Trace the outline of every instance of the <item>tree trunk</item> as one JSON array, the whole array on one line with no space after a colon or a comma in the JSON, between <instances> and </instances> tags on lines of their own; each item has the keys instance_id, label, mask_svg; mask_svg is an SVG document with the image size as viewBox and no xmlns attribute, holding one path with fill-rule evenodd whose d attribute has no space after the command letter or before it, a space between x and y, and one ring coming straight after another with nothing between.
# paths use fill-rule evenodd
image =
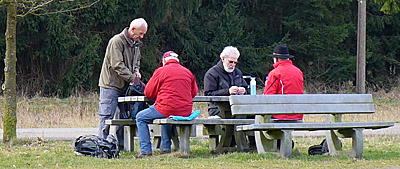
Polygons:
<instances>
[{"instance_id":1,"label":"tree trunk","mask_svg":"<svg viewBox=\"0 0 400 169\"><path fill-rule=\"evenodd\" d=\"M2 88L4 95L4 111L2 121L3 119L3 142L8 142L15 138L16 138L16 125L17 121L16 110L17 106L16 95L16 60L17 62L16 53L16 44L17 10L17 2L13 0L8 2L6 0L7 8L7 16L6 39L6 46L5 61L4 59L5 65L4 71L5 77L5 81L3 85L2 84Z\"/></svg>"}]
</instances>

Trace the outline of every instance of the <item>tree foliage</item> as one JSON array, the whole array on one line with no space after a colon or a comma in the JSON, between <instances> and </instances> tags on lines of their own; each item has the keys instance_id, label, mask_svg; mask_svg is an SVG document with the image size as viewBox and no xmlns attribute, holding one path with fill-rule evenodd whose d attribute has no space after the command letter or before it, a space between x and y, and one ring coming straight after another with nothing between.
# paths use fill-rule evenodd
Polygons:
<instances>
[{"instance_id":1,"label":"tree foliage","mask_svg":"<svg viewBox=\"0 0 400 169\"><path fill-rule=\"evenodd\" d=\"M357 1L351 0L302 1L284 0L279 1L269 0L158 0L151 1L137 0L108 0L99 2L84 10L68 11L52 15L44 15L40 12L19 19L17 34L17 52L18 90L30 94L41 93L47 95L67 96L76 91L83 91L97 90L98 77L108 40L128 26L131 20L138 17L143 17L148 21L149 29L144 39L143 53L141 72L146 82L158 66L162 53L171 49L180 54L182 64L187 67L195 74L199 86L201 89L204 73L219 60L219 54L226 45L237 46L241 53L238 66L245 74L258 77L258 84L262 84L266 75L272 68L272 60L269 55L277 43L288 43L290 53L295 55L294 63L303 70L307 84L318 82L334 88L344 82L355 82L357 31ZM398 72L400 60L399 56L400 40L398 34L400 27L399 15L395 14L398 0L368 0L367 15L367 86L378 88L389 88L397 85ZM72 8L71 4L59 2L47 6L53 11ZM0 37L0 56L3 61L5 50L4 33ZM0 8L0 25L5 25L5 8ZM4 74L3 69L4 63L0 61L0 74ZM6 27L0 27L0 32L4 32ZM387 16L383 12L393 14ZM3 76L0 80L5 81Z\"/></svg>"}]
</instances>

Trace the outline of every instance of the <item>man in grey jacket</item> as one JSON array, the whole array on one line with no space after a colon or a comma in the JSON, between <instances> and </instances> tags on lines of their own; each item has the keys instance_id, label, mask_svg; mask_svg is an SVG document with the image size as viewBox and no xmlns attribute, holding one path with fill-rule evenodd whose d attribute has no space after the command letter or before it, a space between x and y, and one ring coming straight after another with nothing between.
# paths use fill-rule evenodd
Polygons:
<instances>
[{"instance_id":1,"label":"man in grey jacket","mask_svg":"<svg viewBox=\"0 0 400 169\"><path fill-rule=\"evenodd\" d=\"M139 40L143 38L147 31L147 22L142 18L137 18L132 21L129 27L125 28L122 32L116 35L110 39L107 47L101 71L99 82L100 91L99 100L99 136L105 138L109 135L110 126L105 124L105 120L113 119L118 106L121 111L122 105L118 104L118 97L123 95L130 82L132 85L135 77L141 78L141 75L139 71L140 67L140 61L141 57L139 48L143 43ZM123 126L117 126L117 138L120 146L123 146Z\"/></svg>"},{"instance_id":2,"label":"man in grey jacket","mask_svg":"<svg viewBox=\"0 0 400 169\"><path fill-rule=\"evenodd\" d=\"M226 46L223 50L220 55L221 60L207 71L204 77L204 95L209 96L226 96L238 94L241 95L246 94L247 82L242 78L242 73L236 66L240 53L236 47L230 46ZM221 113L216 103L214 102L208 102L208 108L209 118L213 119L214 118L221 118Z\"/></svg>"}]
</instances>

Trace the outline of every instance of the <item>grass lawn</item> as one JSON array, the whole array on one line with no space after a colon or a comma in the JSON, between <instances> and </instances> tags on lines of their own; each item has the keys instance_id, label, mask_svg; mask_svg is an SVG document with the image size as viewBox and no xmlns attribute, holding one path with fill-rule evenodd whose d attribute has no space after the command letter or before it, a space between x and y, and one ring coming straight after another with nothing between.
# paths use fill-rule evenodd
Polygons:
<instances>
[{"instance_id":1,"label":"grass lawn","mask_svg":"<svg viewBox=\"0 0 400 169\"><path fill-rule=\"evenodd\" d=\"M73 142L59 141L18 140L11 144L0 144L0 168L400 168L400 136L388 136L384 137L364 137L364 159L356 159L348 157L344 155L334 156L311 156L307 155L308 146L321 143L322 138L315 138L309 137L303 138L295 137L295 149L291 159L282 159L271 153L262 154L252 153L231 153L218 155L212 154L208 151L208 140L196 139L191 141L191 153L189 157L176 152L166 155L159 155L155 150L154 156L146 159L136 159L133 157L139 153L122 151L120 159L103 159L85 156L76 156L73 152ZM343 139L344 149L351 149L351 139ZM135 149L138 150L137 144Z\"/></svg>"}]
</instances>

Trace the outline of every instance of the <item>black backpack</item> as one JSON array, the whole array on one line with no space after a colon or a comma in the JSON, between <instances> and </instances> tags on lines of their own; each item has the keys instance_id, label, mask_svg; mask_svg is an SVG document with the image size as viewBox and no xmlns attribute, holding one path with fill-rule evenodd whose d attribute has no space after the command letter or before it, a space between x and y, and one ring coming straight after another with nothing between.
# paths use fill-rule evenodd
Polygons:
<instances>
[{"instance_id":1,"label":"black backpack","mask_svg":"<svg viewBox=\"0 0 400 169\"><path fill-rule=\"evenodd\" d=\"M329 152L328 145L326 141L326 139L325 139L318 145L314 145L309 147L308 152L309 155L322 155Z\"/></svg>"},{"instance_id":2,"label":"black backpack","mask_svg":"<svg viewBox=\"0 0 400 169\"><path fill-rule=\"evenodd\" d=\"M123 103L123 109L124 109L121 114L121 118L124 119L135 119L138 112L146 108L148 108L147 104L144 102L125 102L127 103ZM135 85L129 85L125 93L125 96L144 96L144 93L145 85L139 78L135 77L134 84Z\"/></svg>"},{"instance_id":3,"label":"black backpack","mask_svg":"<svg viewBox=\"0 0 400 169\"><path fill-rule=\"evenodd\" d=\"M322 155L329 152L329 150L328 145L326 139L325 139L318 145L314 145L309 147L308 152L309 155ZM342 148L342 143L339 139L339 143Z\"/></svg>"},{"instance_id":4,"label":"black backpack","mask_svg":"<svg viewBox=\"0 0 400 169\"><path fill-rule=\"evenodd\" d=\"M95 157L100 158L109 158L107 159L115 158L119 158L119 150L117 144L118 143L116 138L112 135L108 135L107 139L100 138L99 136L91 135L87 135L85 136L81 136L77 138L74 142L74 153L78 155L83 155Z\"/></svg>"}]
</instances>

